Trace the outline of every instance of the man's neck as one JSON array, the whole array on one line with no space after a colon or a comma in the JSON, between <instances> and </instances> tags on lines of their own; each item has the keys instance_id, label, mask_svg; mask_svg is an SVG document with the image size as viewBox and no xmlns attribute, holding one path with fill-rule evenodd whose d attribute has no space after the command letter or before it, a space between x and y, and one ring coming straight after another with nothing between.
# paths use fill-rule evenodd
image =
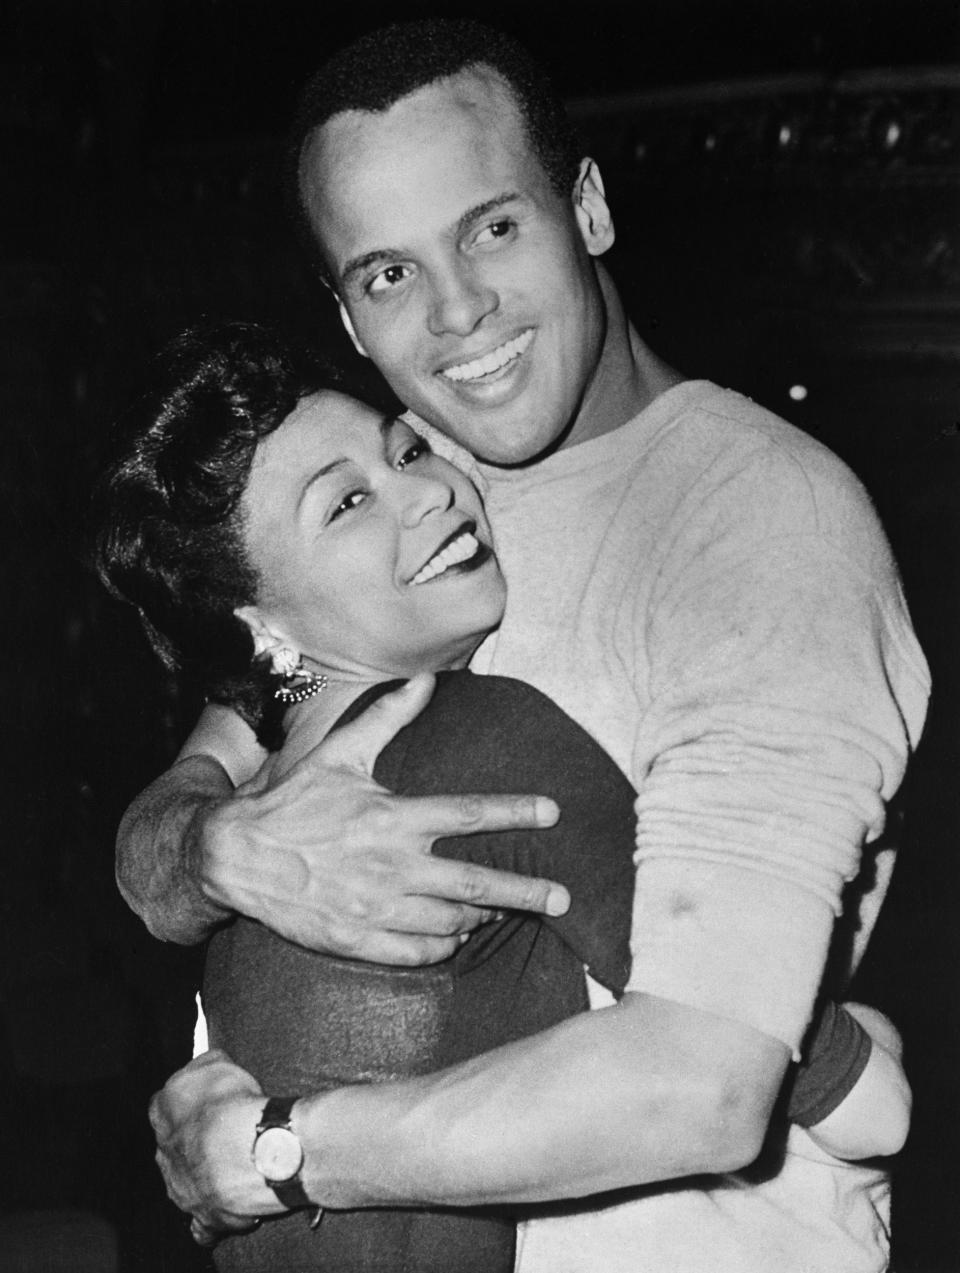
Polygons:
<instances>
[{"instance_id":1,"label":"man's neck","mask_svg":"<svg viewBox=\"0 0 960 1273\"><path fill-rule=\"evenodd\" d=\"M604 267L597 265L606 310L607 324L601 357L586 389L576 420L559 449L566 449L618 429L636 416L665 391L684 378L655 355L640 338L627 317L615 285Z\"/></svg>"}]
</instances>

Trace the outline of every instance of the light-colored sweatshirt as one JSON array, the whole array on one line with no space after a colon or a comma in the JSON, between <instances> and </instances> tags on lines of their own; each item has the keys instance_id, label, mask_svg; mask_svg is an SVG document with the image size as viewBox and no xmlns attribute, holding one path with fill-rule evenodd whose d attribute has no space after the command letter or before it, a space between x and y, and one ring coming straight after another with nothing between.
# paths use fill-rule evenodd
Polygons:
<instances>
[{"instance_id":1,"label":"light-colored sweatshirt","mask_svg":"<svg viewBox=\"0 0 960 1273\"><path fill-rule=\"evenodd\" d=\"M740 395L692 380L670 389L624 427L517 471L478 467L509 594L504 622L476 653L473 669L525 679L547 694L600 741L637 787L637 876L630 987L743 1022L784 1042L796 1056L810 1017L846 886L857 878L865 844L875 840L922 727L929 687L926 663L915 639L891 551L867 496L848 468L817 442ZM792 1129L782 1167L763 1183L740 1177L711 1178L704 1187L645 1188L635 1199L526 1223L518 1263L521 1273L615 1273L651 1268L661 1273L854 1273L886 1267L887 1182L882 1172L826 1158L799 1129ZM887 875L882 869L863 900L859 951L873 921Z\"/></svg>"}]
</instances>

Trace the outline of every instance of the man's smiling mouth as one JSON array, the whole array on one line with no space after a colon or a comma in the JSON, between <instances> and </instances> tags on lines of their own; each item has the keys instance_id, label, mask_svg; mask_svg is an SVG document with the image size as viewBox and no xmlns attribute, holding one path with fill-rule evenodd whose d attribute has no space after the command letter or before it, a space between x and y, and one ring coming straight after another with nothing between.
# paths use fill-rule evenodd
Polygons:
<instances>
[{"instance_id":1,"label":"man's smiling mouth","mask_svg":"<svg viewBox=\"0 0 960 1273\"><path fill-rule=\"evenodd\" d=\"M410 581L411 585L423 584L441 575L452 567L476 557L484 548L470 527L465 527L442 546L417 573Z\"/></svg>"},{"instance_id":2,"label":"man's smiling mouth","mask_svg":"<svg viewBox=\"0 0 960 1273\"><path fill-rule=\"evenodd\" d=\"M534 332L532 328L528 328L518 336L506 342L481 358L449 367L442 370L440 374L447 379L459 383L475 381L503 369L522 355L533 339Z\"/></svg>"}]
</instances>

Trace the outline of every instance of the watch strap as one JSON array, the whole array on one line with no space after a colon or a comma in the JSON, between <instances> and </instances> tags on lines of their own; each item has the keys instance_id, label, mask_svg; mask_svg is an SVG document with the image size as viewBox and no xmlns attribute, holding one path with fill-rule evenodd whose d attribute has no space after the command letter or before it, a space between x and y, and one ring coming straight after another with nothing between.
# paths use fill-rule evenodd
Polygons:
<instances>
[{"instance_id":1,"label":"watch strap","mask_svg":"<svg viewBox=\"0 0 960 1273\"><path fill-rule=\"evenodd\" d=\"M298 1172L295 1177L286 1181L274 1181L267 1179L266 1182L272 1189L282 1204L291 1211L315 1205L307 1195Z\"/></svg>"}]
</instances>

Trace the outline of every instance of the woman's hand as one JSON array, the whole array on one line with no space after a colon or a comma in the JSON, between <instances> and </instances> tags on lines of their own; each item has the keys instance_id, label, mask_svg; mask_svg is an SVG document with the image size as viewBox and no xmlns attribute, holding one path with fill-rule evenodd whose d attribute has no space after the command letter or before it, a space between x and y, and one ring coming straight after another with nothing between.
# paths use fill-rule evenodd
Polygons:
<instances>
[{"instance_id":1,"label":"woman's hand","mask_svg":"<svg viewBox=\"0 0 960 1273\"><path fill-rule=\"evenodd\" d=\"M151 1101L149 1115L157 1140L156 1158L170 1198L178 1208L194 1216L190 1231L198 1243L208 1246L225 1235L254 1229L262 1215L282 1212L284 1208L252 1163L254 1135L266 1099L255 1079L219 1050L204 1053L173 1075Z\"/></svg>"}]
</instances>

